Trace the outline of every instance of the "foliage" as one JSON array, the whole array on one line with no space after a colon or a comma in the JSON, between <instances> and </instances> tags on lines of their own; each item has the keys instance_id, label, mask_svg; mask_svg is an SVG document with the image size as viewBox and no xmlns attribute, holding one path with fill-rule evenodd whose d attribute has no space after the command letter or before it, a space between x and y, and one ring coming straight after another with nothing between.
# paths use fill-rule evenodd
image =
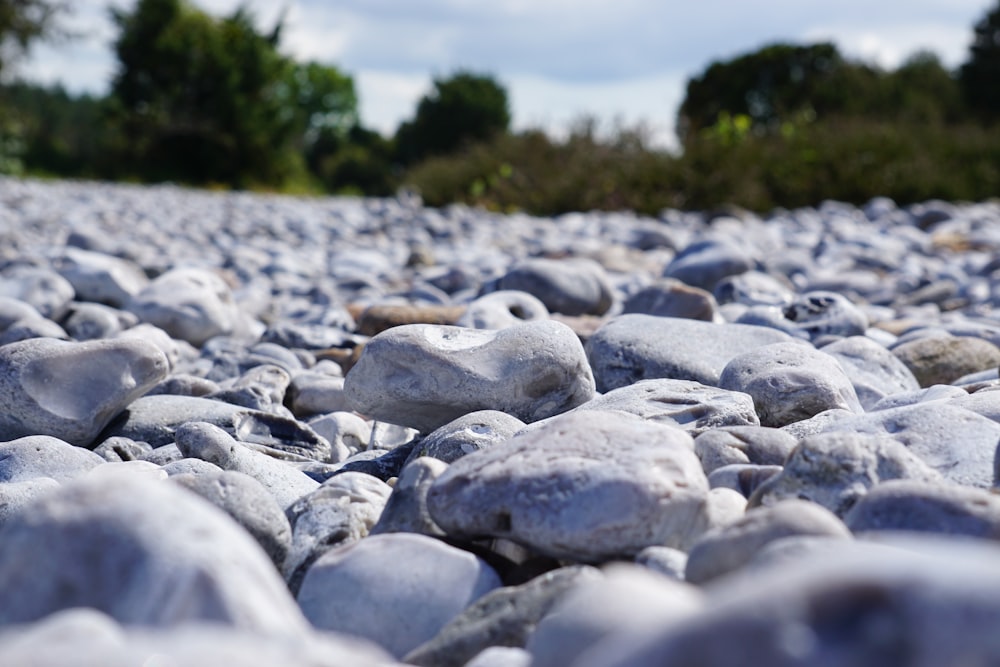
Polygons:
<instances>
[{"instance_id":1,"label":"foliage","mask_svg":"<svg viewBox=\"0 0 1000 667\"><path fill-rule=\"evenodd\" d=\"M468 143L486 140L497 134L507 132L511 120L506 90L491 76L461 71L448 78L434 80L434 90L420 100L414 118L399 127L396 136L398 158L404 164L412 164L427 157L446 154L458 150Z\"/></svg>"},{"instance_id":2,"label":"foliage","mask_svg":"<svg viewBox=\"0 0 1000 667\"><path fill-rule=\"evenodd\" d=\"M0 74L6 74L12 64L26 52L31 43L39 39L49 38L61 33L61 29L57 25L57 20L68 8L68 2L51 0L0 0Z\"/></svg>"},{"instance_id":3,"label":"foliage","mask_svg":"<svg viewBox=\"0 0 1000 667\"><path fill-rule=\"evenodd\" d=\"M965 98L970 107L986 118L994 120L1000 119L1000 2L975 25L967 62L961 67L959 76Z\"/></svg>"}]
</instances>

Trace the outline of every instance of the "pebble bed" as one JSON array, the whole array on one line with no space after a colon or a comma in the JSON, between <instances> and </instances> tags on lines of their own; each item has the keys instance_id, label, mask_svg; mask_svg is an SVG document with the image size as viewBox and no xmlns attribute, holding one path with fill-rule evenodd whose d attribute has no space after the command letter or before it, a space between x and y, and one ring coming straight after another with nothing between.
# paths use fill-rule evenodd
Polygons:
<instances>
[{"instance_id":1,"label":"pebble bed","mask_svg":"<svg viewBox=\"0 0 1000 667\"><path fill-rule=\"evenodd\" d=\"M662 665L986 665L1000 662L1000 497L994 493L1000 432L1000 203L898 205L884 198L859 207L834 202L761 216L740 211L570 214L551 219L462 208L427 209L416 199L303 198L105 184L0 179L0 665L394 665L500 667L650 667Z\"/></svg>"}]
</instances>

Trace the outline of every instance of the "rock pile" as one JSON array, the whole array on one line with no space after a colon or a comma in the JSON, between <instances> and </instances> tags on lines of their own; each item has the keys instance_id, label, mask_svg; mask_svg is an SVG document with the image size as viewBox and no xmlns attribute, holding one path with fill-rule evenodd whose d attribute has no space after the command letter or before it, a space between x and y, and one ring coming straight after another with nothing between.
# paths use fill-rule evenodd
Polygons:
<instances>
[{"instance_id":1,"label":"rock pile","mask_svg":"<svg viewBox=\"0 0 1000 667\"><path fill-rule=\"evenodd\" d=\"M763 216L665 211L655 220L626 213L583 213L545 219L453 207L435 211L409 199L298 198L98 184L0 181L0 665L453 665L457 667L878 664L937 665L1000 663L1000 500L993 492L1000 472L1000 203L901 206L881 198L859 208L835 202Z\"/></svg>"}]
</instances>

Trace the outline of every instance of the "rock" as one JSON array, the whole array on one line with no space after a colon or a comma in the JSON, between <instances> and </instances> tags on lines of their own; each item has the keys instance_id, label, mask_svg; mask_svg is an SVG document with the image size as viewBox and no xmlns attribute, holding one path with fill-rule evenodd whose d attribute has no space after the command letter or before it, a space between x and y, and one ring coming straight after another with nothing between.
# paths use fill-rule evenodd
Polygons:
<instances>
[{"instance_id":1,"label":"rock","mask_svg":"<svg viewBox=\"0 0 1000 667\"><path fill-rule=\"evenodd\" d=\"M859 401L865 410L869 410L881 400L898 393L918 390L920 385L907 366L883 346L864 336L851 336L822 347L821 351L833 357L840 365L853 385Z\"/></svg>"},{"instance_id":2,"label":"rock","mask_svg":"<svg viewBox=\"0 0 1000 667\"><path fill-rule=\"evenodd\" d=\"M122 473L111 483L104 477L77 479L35 500L30 511L12 516L0 530L0 572L6 584L0 590L0 626L33 622L59 611L76 607L92 607L124 624L162 627L195 621L220 623L266 636L300 637L308 627L272 564L254 540L224 513L194 495L168 483Z\"/></svg>"},{"instance_id":3,"label":"rock","mask_svg":"<svg viewBox=\"0 0 1000 667\"><path fill-rule=\"evenodd\" d=\"M462 538L488 536L512 539L548 556L585 562L632 555L653 544L684 548L708 526L707 481L692 450L690 436L678 429L645 421L627 414L596 411L580 411L561 416L504 443L458 459L432 485L427 499L431 518L451 537Z\"/></svg>"},{"instance_id":4,"label":"rock","mask_svg":"<svg viewBox=\"0 0 1000 667\"><path fill-rule=\"evenodd\" d=\"M868 326L868 319L862 311L844 296L833 292L821 291L810 291L795 297L783 312L785 318L793 323L796 328L805 333L813 343L829 337L847 337L863 335Z\"/></svg>"},{"instance_id":5,"label":"rock","mask_svg":"<svg viewBox=\"0 0 1000 667\"><path fill-rule=\"evenodd\" d=\"M321 556L335 547L355 542L367 536L379 518L392 490L387 484L369 475L356 472L348 472L329 479L312 492L293 503L288 512L293 522L290 551L283 567L283 572L291 590L296 593L308 568Z\"/></svg>"},{"instance_id":6,"label":"rock","mask_svg":"<svg viewBox=\"0 0 1000 667\"><path fill-rule=\"evenodd\" d=\"M257 542L279 570L283 567L291 545L292 534L288 519L271 494L255 479L245 474L232 471L218 470L218 472L180 473L169 476L172 481L195 493L225 512L247 531Z\"/></svg>"},{"instance_id":7,"label":"rock","mask_svg":"<svg viewBox=\"0 0 1000 667\"><path fill-rule=\"evenodd\" d=\"M715 324L679 318L670 318L636 314L617 316L600 328L587 342L586 351L599 391L606 392L647 379L662 378L695 381L717 387L722 370L733 357L763 345L793 340L788 335L769 328L732 324Z\"/></svg>"},{"instance_id":8,"label":"rock","mask_svg":"<svg viewBox=\"0 0 1000 667\"><path fill-rule=\"evenodd\" d=\"M754 268L754 259L745 249L736 243L726 240L706 239L689 245L670 262L664 270L663 275L711 292L720 281L729 276L741 274Z\"/></svg>"},{"instance_id":9,"label":"rock","mask_svg":"<svg viewBox=\"0 0 1000 667\"><path fill-rule=\"evenodd\" d=\"M250 449L238 442L223 429L206 422L187 422L177 428L175 435L177 447L184 456L199 458L219 466L223 469L246 474L258 481L274 498L282 509L286 511L300 498L318 488L319 484L306 475L285 463Z\"/></svg>"},{"instance_id":10,"label":"rock","mask_svg":"<svg viewBox=\"0 0 1000 667\"><path fill-rule=\"evenodd\" d=\"M695 452L707 474L721 467L734 464L783 465L787 456L797 444L797 440L792 436L778 429L766 427L742 426L726 426L703 431L694 440Z\"/></svg>"},{"instance_id":11,"label":"rock","mask_svg":"<svg viewBox=\"0 0 1000 667\"><path fill-rule=\"evenodd\" d=\"M929 483L925 480L899 479L878 484L858 500L844 518L846 524L855 534L870 531L895 531L922 532L1000 540L1000 497L985 490L951 484Z\"/></svg>"},{"instance_id":12,"label":"rock","mask_svg":"<svg viewBox=\"0 0 1000 667\"><path fill-rule=\"evenodd\" d=\"M690 286L678 280L667 278L663 278L643 288L624 301L622 313L636 313L666 317L675 317L712 322L721 320L716 301L712 294L702 289Z\"/></svg>"},{"instance_id":13,"label":"rock","mask_svg":"<svg viewBox=\"0 0 1000 667\"><path fill-rule=\"evenodd\" d=\"M477 655L464 666L467 667L529 667L531 660L530 654L525 650L520 648L495 646L486 649Z\"/></svg>"},{"instance_id":14,"label":"rock","mask_svg":"<svg viewBox=\"0 0 1000 667\"><path fill-rule=\"evenodd\" d=\"M794 343L778 343L758 348L735 357L726 365L720 377L719 386L732 391L746 393L752 397L761 425L779 427L806 419L826 410L841 409L859 413L863 411L851 382L838 363L829 356L808 346Z\"/></svg>"},{"instance_id":15,"label":"rock","mask_svg":"<svg viewBox=\"0 0 1000 667\"><path fill-rule=\"evenodd\" d=\"M69 336L65 330L53 321L39 317L35 318L20 320L7 327L0 336L0 347L11 343L38 338L46 338L62 340L68 340Z\"/></svg>"},{"instance_id":16,"label":"rock","mask_svg":"<svg viewBox=\"0 0 1000 667\"><path fill-rule=\"evenodd\" d=\"M790 499L769 506L748 511L736 522L707 532L693 545L689 553L685 573L685 581L700 584L737 570L746 563L767 543L790 536L826 536L849 539L852 535L842 521L824 507L804 500Z\"/></svg>"},{"instance_id":17,"label":"rock","mask_svg":"<svg viewBox=\"0 0 1000 667\"><path fill-rule=\"evenodd\" d=\"M17 483L42 478L48 478L58 482L64 482L78 477L106 462L103 458L93 452L70 444L52 436L38 435L23 437L0 443L0 483Z\"/></svg>"},{"instance_id":18,"label":"rock","mask_svg":"<svg viewBox=\"0 0 1000 667\"><path fill-rule=\"evenodd\" d=\"M394 327L417 324L448 325L454 325L466 310L463 306L441 305L431 305L393 304L375 304L368 307L362 312L358 320L356 329L358 333L368 336L373 336Z\"/></svg>"},{"instance_id":19,"label":"rock","mask_svg":"<svg viewBox=\"0 0 1000 667\"><path fill-rule=\"evenodd\" d=\"M370 639L397 657L401 657L435 635L470 604L501 584L499 577L487 564L474 556L433 538L412 534L400 533L374 536L324 554L307 572L297 597L301 609L316 628Z\"/></svg>"},{"instance_id":20,"label":"rock","mask_svg":"<svg viewBox=\"0 0 1000 667\"><path fill-rule=\"evenodd\" d=\"M948 384L968 374L1000 366L1000 348L987 341L977 338L950 336L922 338L903 343L893 348L892 353L905 364L915 377L922 388L937 384Z\"/></svg>"},{"instance_id":21,"label":"rock","mask_svg":"<svg viewBox=\"0 0 1000 667\"><path fill-rule=\"evenodd\" d=\"M647 570L640 566L618 563L605 567L603 579L585 582L566 595L539 624L534 634L528 639L527 648L532 657L531 667L560 667L574 663L575 659L602 640L610 637L639 635L644 631L669 625L696 614L703 604L703 599L698 589Z\"/></svg>"},{"instance_id":22,"label":"rock","mask_svg":"<svg viewBox=\"0 0 1000 667\"><path fill-rule=\"evenodd\" d=\"M448 467L446 463L436 458L428 457L420 457L408 462L401 471L378 521L371 529L370 534L401 532L410 532L442 538L445 534L432 519L427 508L427 495L432 484Z\"/></svg>"},{"instance_id":23,"label":"rock","mask_svg":"<svg viewBox=\"0 0 1000 667\"><path fill-rule=\"evenodd\" d=\"M903 444L930 467L936 470L947 480L961 484L987 488L994 482L993 462L1000 436L1000 425L973 412L942 402L920 404L876 411L861 415L825 413L806 421L788 427L789 432L803 436L820 432L849 432L890 436Z\"/></svg>"},{"instance_id":24,"label":"rock","mask_svg":"<svg viewBox=\"0 0 1000 667\"><path fill-rule=\"evenodd\" d=\"M61 486L59 482L49 477L33 477L19 481L6 481L0 484L0 529L9 520L24 509L29 508L37 499Z\"/></svg>"},{"instance_id":25,"label":"rock","mask_svg":"<svg viewBox=\"0 0 1000 667\"><path fill-rule=\"evenodd\" d=\"M130 313L101 304L93 303L74 303L71 307L71 312L63 323L65 332L72 338L79 341L114 337L123 330L138 323L137 319Z\"/></svg>"},{"instance_id":26,"label":"rock","mask_svg":"<svg viewBox=\"0 0 1000 667\"><path fill-rule=\"evenodd\" d=\"M766 306L787 306L793 299L795 294L787 283L769 274L758 271L748 271L744 273L729 276L719 281L716 285L713 292L714 297L719 304L736 303L751 306L759 305Z\"/></svg>"},{"instance_id":27,"label":"rock","mask_svg":"<svg viewBox=\"0 0 1000 667\"><path fill-rule=\"evenodd\" d=\"M208 398L224 401L252 409L291 418L291 414L284 406L285 393L291 381L289 372L276 364L262 364L250 368L226 387L207 395Z\"/></svg>"},{"instance_id":28,"label":"rock","mask_svg":"<svg viewBox=\"0 0 1000 667\"><path fill-rule=\"evenodd\" d=\"M601 578L598 570L585 566L569 566L543 574L522 585L497 588L475 601L431 639L408 653L403 659L407 664L430 667L462 667L487 648L495 646L523 648L537 625L559 600L581 583Z\"/></svg>"},{"instance_id":29,"label":"rock","mask_svg":"<svg viewBox=\"0 0 1000 667\"><path fill-rule=\"evenodd\" d=\"M331 444L331 463L339 463L369 446L372 424L353 413L339 411L323 415L309 420L308 425Z\"/></svg>"},{"instance_id":30,"label":"rock","mask_svg":"<svg viewBox=\"0 0 1000 667\"><path fill-rule=\"evenodd\" d=\"M408 458L408 463L420 457L431 457L450 463L466 455L506 441L526 426L524 422L508 414L493 410L481 410L464 415L440 427L423 438L413 449Z\"/></svg>"},{"instance_id":31,"label":"rock","mask_svg":"<svg viewBox=\"0 0 1000 667\"><path fill-rule=\"evenodd\" d=\"M78 300L109 305L118 308L124 307L134 295L141 291L149 282L145 274L137 264L128 260L103 253L65 246L52 262L53 267L72 287Z\"/></svg>"},{"instance_id":32,"label":"rock","mask_svg":"<svg viewBox=\"0 0 1000 667\"><path fill-rule=\"evenodd\" d=\"M93 451L93 452L109 462L118 462L142 459L152 451L152 447L147 443L134 441L128 438L118 437L110 437L101 442Z\"/></svg>"},{"instance_id":33,"label":"rock","mask_svg":"<svg viewBox=\"0 0 1000 667\"><path fill-rule=\"evenodd\" d=\"M684 552L670 547L656 546L650 546L639 552L635 558L635 563L657 573L679 581L683 581L688 555Z\"/></svg>"},{"instance_id":34,"label":"rock","mask_svg":"<svg viewBox=\"0 0 1000 667\"><path fill-rule=\"evenodd\" d=\"M755 426L759 424L751 397L746 394L724 390L687 380L654 379L640 381L634 384L612 390L577 407L575 411L593 410L618 411L633 414L646 420L676 427L690 432L693 436L722 427Z\"/></svg>"},{"instance_id":35,"label":"rock","mask_svg":"<svg viewBox=\"0 0 1000 667\"><path fill-rule=\"evenodd\" d=\"M298 372L292 379L288 394L288 403L293 414L298 418L310 417L314 415L345 411L348 407L344 390L344 378L321 372L309 371Z\"/></svg>"},{"instance_id":36,"label":"rock","mask_svg":"<svg viewBox=\"0 0 1000 667\"><path fill-rule=\"evenodd\" d=\"M502 329L528 321L543 320L549 318L549 313L544 303L536 297L524 291L510 290L501 290L481 296L469 303L464 313L456 320L455 325L478 329Z\"/></svg>"},{"instance_id":37,"label":"rock","mask_svg":"<svg viewBox=\"0 0 1000 667\"><path fill-rule=\"evenodd\" d=\"M846 432L830 432L808 436L801 440L789 456L782 471L759 487L750 499L750 506L770 505L789 499L798 498L815 502L841 517L872 488L884 481L896 479L911 479L929 483L942 482L940 474L902 444L889 436Z\"/></svg>"},{"instance_id":38,"label":"rock","mask_svg":"<svg viewBox=\"0 0 1000 667\"><path fill-rule=\"evenodd\" d=\"M590 399L594 392L594 381L580 342L567 326L551 321L523 323L497 332L430 325L413 325L394 328L374 337L346 377L345 390L350 408L378 420L412 427L422 432L429 432L467 413L485 409L500 410L529 423L564 412Z\"/></svg>"},{"instance_id":39,"label":"rock","mask_svg":"<svg viewBox=\"0 0 1000 667\"><path fill-rule=\"evenodd\" d=\"M197 351L194 347L184 341L172 339L167 332L160 328L147 323L141 323L124 330L117 334L114 338L123 339L139 339L155 345L165 354L169 362L170 369L174 370L187 357L197 357Z\"/></svg>"},{"instance_id":40,"label":"rock","mask_svg":"<svg viewBox=\"0 0 1000 667\"><path fill-rule=\"evenodd\" d=\"M139 292L128 302L127 308L143 322L152 324L166 331L170 336L181 339L195 346L200 346L213 336L226 335L238 332L243 323L231 290L221 277L209 270L197 268L175 268L157 277Z\"/></svg>"},{"instance_id":41,"label":"rock","mask_svg":"<svg viewBox=\"0 0 1000 667\"><path fill-rule=\"evenodd\" d=\"M604 269L595 261L584 258L553 259L541 258L531 258L516 263L497 283L498 289L520 291L533 295L541 301L548 311L565 315L602 315L608 311L613 303L612 290Z\"/></svg>"},{"instance_id":42,"label":"rock","mask_svg":"<svg viewBox=\"0 0 1000 667\"><path fill-rule=\"evenodd\" d=\"M737 463L722 466L714 469L708 476L709 485L712 489L723 488L730 489L737 492L744 498L750 498L759 487L782 471L782 466L776 465L742 464Z\"/></svg>"},{"instance_id":43,"label":"rock","mask_svg":"<svg viewBox=\"0 0 1000 667\"><path fill-rule=\"evenodd\" d=\"M20 299L11 296L7 296L0 294L0 330L5 330L16 323L23 320L36 320L45 319L38 311L35 307Z\"/></svg>"},{"instance_id":44,"label":"rock","mask_svg":"<svg viewBox=\"0 0 1000 667\"><path fill-rule=\"evenodd\" d=\"M0 346L0 399L5 407L0 417L0 438L7 440L29 435L44 434L56 437L78 446L90 445L105 426L130 403L163 378L167 372L167 360L156 346L140 341L105 340L74 343L41 338Z\"/></svg>"},{"instance_id":45,"label":"rock","mask_svg":"<svg viewBox=\"0 0 1000 667\"><path fill-rule=\"evenodd\" d=\"M13 264L0 271L0 296L14 298L29 304L43 317L56 322L62 319L68 311L74 295L74 290L71 284L56 272L48 268L23 264Z\"/></svg>"}]
</instances>

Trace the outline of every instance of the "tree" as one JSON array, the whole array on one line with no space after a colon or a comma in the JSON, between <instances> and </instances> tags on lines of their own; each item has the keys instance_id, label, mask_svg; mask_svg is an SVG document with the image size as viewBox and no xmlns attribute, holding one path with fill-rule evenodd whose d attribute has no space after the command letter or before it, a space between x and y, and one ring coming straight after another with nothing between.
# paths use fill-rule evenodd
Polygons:
<instances>
[{"instance_id":1,"label":"tree","mask_svg":"<svg viewBox=\"0 0 1000 667\"><path fill-rule=\"evenodd\" d=\"M403 164L411 164L430 156L450 153L468 143L490 139L493 135L508 131L511 118L506 90L491 76L461 71L448 78L434 80L434 90L420 100L413 120L403 123L397 131L396 137L398 157Z\"/></svg>"},{"instance_id":2,"label":"tree","mask_svg":"<svg viewBox=\"0 0 1000 667\"><path fill-rule=\"evenodd\" d=\"M357 112L352 80L333 69L314 63L298 65L278 52L282 22L265 35L256 30L251 13L243 6L227 17L214 18L184 0L140 0L131 13L116 11L112 15L121 32L114 46L119 62L111 93L128 142L131 167L140 176L157 180L167 179L198 183L219 183L237 187L262 186L276 187L303 177L305 170L301 152L311 133L350 122Z\"/></svg>"},{"instance_id":3,"label":"tree","mask_svg":"<svg viewBox=\"0 0 1000 667\"><path fill-rule=\"evenodd\" d=\"M1000 118L1000 3L986 14L974 27L974 34L967 61L961 67L959 77L963 95L970 108L986 118L995 119Z\"/></svg>"},{"instance_id":4,"label":"tree","mask_svg":"<svg viewBox=\"0 0 1000 667\"><path fill-rule=\"evenodd\" d=\"M59 16L67 10L68 3L64 1L44 0L0 0L0 75L7 74L11 64L24 54L32 42L62 33L56 23Z\"/></svg>"}]
</instances>

